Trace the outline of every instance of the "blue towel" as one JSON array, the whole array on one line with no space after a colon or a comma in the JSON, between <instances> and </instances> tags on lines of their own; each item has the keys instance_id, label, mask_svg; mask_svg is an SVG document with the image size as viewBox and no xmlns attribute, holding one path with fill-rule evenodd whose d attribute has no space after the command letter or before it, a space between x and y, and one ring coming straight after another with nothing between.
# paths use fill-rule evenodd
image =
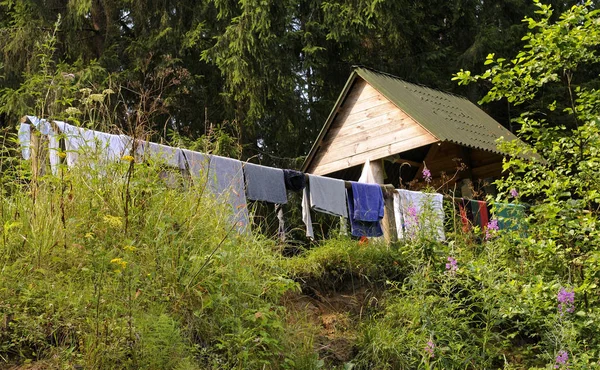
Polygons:
<instances>
[{"instance_id":1,"label":"blue towel","mask_svg":"<svg viewBox=\"0 0 600 370\"><path fill-rule=\"evenodd\" d=\"M354 201L353 203L354 209L352 216L355 220L371 222L379 221L384 215L384 207L383 194L380 185L376 184L372 184L352 182L351 184Z\"/></svg>"},{"instance_id":2,"label":"blue towel","mask_svg":"<svg viewBox=\"0 0 600 370\"><path fill-rule=\"evenodd\" d=\"M350 214L350 218L351 232L353 236L362 237L360 236L375 237L383 236L383 232L380 223L380 218L377 219L377 221L362 221L355 219L354 214L354 198L352 189L347 189L347 198L348 206ZM381 219L383 216L383 207L381 210ZM383 197L382 199L382 205L383 203Z\"/></svg>"},{"instance_id":3,"label":"blue towel","mask_svg":"<svg viewBox=\"0 0 600 370\"><path fill-rule=\"evenodd\" d=\"M287 197L284 179L284 171L280 169L263 166L250 163L246 163L243 168L246 182L246 192L247 198L251 200L264 201L279 204L287 204Z\"/></svg>"},{"instance_id":4,"label":"blue towel","mask_svg":"<svg viewBox=\"0 0 600 370\"><path fill-rule=\"evenodd\" d=\"M242 166L242 162L234 159L211 155L210 157L208 182L209 188L217 198L219 198L225 202L229 203L232 209L232 214L230 220L235 223L239 232L249 232L248 224L249 219L244 188L244 182Z\"/></svg>"}]
</instances>

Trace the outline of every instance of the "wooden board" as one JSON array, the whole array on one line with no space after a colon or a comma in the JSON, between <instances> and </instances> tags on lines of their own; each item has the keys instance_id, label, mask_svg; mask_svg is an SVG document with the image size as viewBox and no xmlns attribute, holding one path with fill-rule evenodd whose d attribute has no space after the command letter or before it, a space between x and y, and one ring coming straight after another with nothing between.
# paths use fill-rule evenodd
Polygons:
<instances>
[{"instance_id":1,"label":"wooden board","mask_svg":"<svg viewBox=\"0 0 600 370\"><path fill-rule=\"evenodd\" d=\"M325 136L307 172L323 175L361 164L367 159L376 160L439 141L405 113L363 80L356 82L343 103L328 132Z\"/></svg>"},{"instance_id":2,"label":"wooden board","mask_svg":"<svg viewBox=\"0 0 600 370\"><path fill-rule=\"evenodd\" d=\"M407 140L387 145L371 150L347 156L331 163L323 164L314 167L314 169L309 168L308 172L320 175L328 174L343 169L349 168L363 163L368 159L373 160L383 158L412 149L436 142L438 141L429 134L423 134L425 135L415 136L407 139ZM314 161L316 163L318 159Z\"/></svg>"}]
</instances>

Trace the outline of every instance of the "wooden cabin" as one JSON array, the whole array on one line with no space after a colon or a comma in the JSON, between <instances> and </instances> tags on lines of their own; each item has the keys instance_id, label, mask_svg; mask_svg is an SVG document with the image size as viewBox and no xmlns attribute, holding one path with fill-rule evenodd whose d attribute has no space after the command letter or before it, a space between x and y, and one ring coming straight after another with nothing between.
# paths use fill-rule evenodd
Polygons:
<instances>
[{"instance_id":1,"label":"wooden cabin","mask_svg":"<svg viewBox=\"0 0 600 370\"><path fill-rule=\"evenodd\" d=\"M380 167L380 171L386 175L385 182L401 188L421 177L425 166L431 171L434 183L452 185L458 183L464 185L488 183L502 174L502 159L505 154L497 148L497 140L502 137L506 140L519 140L517 137L474 104L465 98L407 82L390 75L362 68L356 68L350 76L303 165L303 170L308 173L328 176L349 180L358 180L364 163L368 160Z\"/></svg>"}]
</instances>

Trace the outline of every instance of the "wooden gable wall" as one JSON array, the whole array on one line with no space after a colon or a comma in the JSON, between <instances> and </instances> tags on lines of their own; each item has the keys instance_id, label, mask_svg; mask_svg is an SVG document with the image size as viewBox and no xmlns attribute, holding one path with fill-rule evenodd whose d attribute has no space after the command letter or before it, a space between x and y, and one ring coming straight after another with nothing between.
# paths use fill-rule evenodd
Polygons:
<instances>
[{"instance_id":1,"label":"wooden gable wall","mask_svg":"<svg viewBox=\"0 0 600 370\"><path fill-rule=\"evenodd\" d=\"M382 158L439 141L391 102L361 78L357 78L348 94L341 105L332 123L307 171L314 174L323 175L355 166L364 163L367 159L374 160Z\"/></svg>"}]
</instances>

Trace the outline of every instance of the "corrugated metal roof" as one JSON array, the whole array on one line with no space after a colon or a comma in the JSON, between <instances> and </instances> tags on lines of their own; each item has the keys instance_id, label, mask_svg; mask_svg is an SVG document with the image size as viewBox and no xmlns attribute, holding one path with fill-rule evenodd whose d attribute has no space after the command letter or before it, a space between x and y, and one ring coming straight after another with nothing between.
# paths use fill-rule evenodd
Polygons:
<instances>
[{"instance_id":1,"label":"corrugated metal roof","mask_svg":"<svg viewBox=\"0 0 600 370\"><path fill-rule=\"evenodd\" d=\"M501 137L510 141L518 138L466 98L410 83L389 75L358 67L354 72L415 120L440 141L447 141L477 149L481 149L501 154L505 154L497 148L497 139Z\"/></svg>"},{"instance_id":2,"label":"corrugated metal roof","mask_svg":"<svg viewBox=\"0 0 600 370\"><path fill-rule=\"evenodd\" d=\"M340 106L348 93L355 79L359 76L417 122L430 133L440 141L447 141L472 148L485 150L503 155L507 154L498 149L496 140L502 137L508 141L519 140L515 135L505 128L477 106L466 98L404 81L394 76L364 68L355 68L351 74L310 151L302 167L303 172L307 170L320 146L323 139L332 124ZM536 154L521 154L528 158L537 158Z\"/></svg>"}]
</instances>

